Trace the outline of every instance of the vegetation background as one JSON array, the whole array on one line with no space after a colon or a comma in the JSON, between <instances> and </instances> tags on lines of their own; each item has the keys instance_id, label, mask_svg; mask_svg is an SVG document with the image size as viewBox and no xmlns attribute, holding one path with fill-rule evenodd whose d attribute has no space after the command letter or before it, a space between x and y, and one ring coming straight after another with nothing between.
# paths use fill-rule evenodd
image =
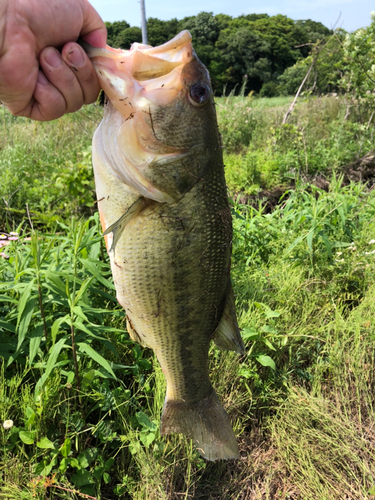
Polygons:
<instances>
[{"instance_id":1,"label":"vegetation background","mask_svg":"<svg viewBox=\"0 0 375 500\"><path fill-rule=\"evenodd\" d=\"M191 32L196 53L209 70L214 90L218 97L235 89L239 90L243 83L245 95L251 91L258 93L262 96L286 95L295 92L295 84L299 86L302 80L300 77L304 70L299 63L310 56L313 48L327 42L334 33L321 23L310 20L295 21L283 15L270 16L266 14L250 14L233 18L228 15L202 12L197 15L178 20L163 21L152 17L147 20L148 41L151 46L159 45L174 37L181 31L186 29ZM339 75L333 66L340 58L340 43L346 33L342 30L337 30L335 40L331 42L324 63L320 64L317 85L320 92L333 91L337 88L337 80ZM108 33L108 45L128 50L133 42L142 42L141 28L130 26L125 20L106 24Z\"/></svg>"},{"instance_id":2,"label":"vegetation background","mask_svg":"<svg viewBox=\"0 0 375 500\"><path fill-rule=\"evenodd\" d=\"M1 500L62 499L258 499L331 500L375 498L374 421L375 206L374 99L375 21L354 33L332 32L312 21L293 22L284 16L244 16L235 19L205 13L180 21L149 20L150 42L157 45L184 28L192 30L198 53L210 68L218 97L216 102L223 143L227 183L234 221L233 276L238 314L248 354L241 357L212 348L210 354L212 381L230 415L240 446L240 461L207 464L184 436L159 437L159 424L165 389L163 376L151 351L139 348L126 334L123 310L118 306L96 212L91 160L91 137L101 118L101 107L93 105L48 124L13 117L0 107L0 496ZM107 26L113 45L136 40L137 30L121 22ZM290 114L293 95L311 67L310 76ZM230 53L246 59L229 60ZM249 39L242 52L238 44ZM256 58L249 48L258 47ZM272 92L286 95L266 97Z\"/></svg>"}]
</instances>

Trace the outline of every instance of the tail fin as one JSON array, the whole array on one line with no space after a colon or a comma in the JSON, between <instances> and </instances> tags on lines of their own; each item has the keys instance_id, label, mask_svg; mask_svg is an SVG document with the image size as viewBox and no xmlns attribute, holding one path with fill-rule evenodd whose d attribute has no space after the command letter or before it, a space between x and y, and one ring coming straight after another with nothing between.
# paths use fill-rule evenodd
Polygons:
<instances>
[{"instance_id":1,"label":"tail fin","mask_svg":"<svg viewBox=\"0 0 375 500\"><path fill-rule=\"evenodd\" d=\"M236 459L239 458L239 454L237 441L227 414L220 403L214 389L210 396L196 403L187 403L182 401L166 400L164 404L161 427L161 434L181 433L192 439L196 442L196 447L200 454L206 459L211 461L218 460Z\"/></svg>"}]
</instances>

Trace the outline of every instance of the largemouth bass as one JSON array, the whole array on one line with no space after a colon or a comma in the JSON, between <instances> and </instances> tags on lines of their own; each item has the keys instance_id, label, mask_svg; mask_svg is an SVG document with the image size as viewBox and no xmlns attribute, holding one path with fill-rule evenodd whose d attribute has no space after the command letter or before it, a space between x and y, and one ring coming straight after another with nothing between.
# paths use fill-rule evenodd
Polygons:
<instances>
[{"instance_id":1,"label":"largemouth bass","mask_svg":"<svg viewBox=\"0 0 375 500\"><path fill-rule=\"evenodd\" d=\"M212 338L220 348L244 353L244 347L237 324L230 272L232 233L231 215L227 198L222 153L210 80L207 70L194 53L189 32L184 31L167 43L156 48L135 43L130 50L85 48L92 60L107 99L103 119L93 138L93 161L99 212L109 254L118 301L126 311L128 332L133 340L154 350L168 384L161 422L161 434L182 433L195 441L197 449L208 460L231 459L239 457L237 442L228 417L211 384L208 371L208 350Z\"/></svg>"}]
</instances>

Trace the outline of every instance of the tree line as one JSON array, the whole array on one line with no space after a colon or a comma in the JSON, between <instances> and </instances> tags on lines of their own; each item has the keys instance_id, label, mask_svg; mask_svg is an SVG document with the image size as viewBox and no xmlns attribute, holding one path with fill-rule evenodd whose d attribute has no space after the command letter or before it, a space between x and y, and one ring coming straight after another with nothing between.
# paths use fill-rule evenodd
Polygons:
<instances>
[{"instance_id":1,"label":"tree line","mask_svg":"<svg viewBox=\"0 0 375 500\"><path fill-rule=\"evenodd\" d=\"M329 29L321 23L311 20L293 20L284 15L250 14L237 17L221 14L217 15L207 12L202 12L195 16L186 17L181 20L173 19L165 21L150 17L147 22L149 44L153 46L161 45L185 29L191 32L196 53L209 70L215 94L219 96L232 92L246 95L251 92L267 97L295 94L308 73L309 75L304 84L304 92L319 94L331 92L351 93L369 103L374 98L375 78L375 13L371 14L371 25L349 34L340 28L334 31ZM129 49L132 43L142 41L141 28L130 26L125 20L106 24L108 32L108 44L114 47Z\"/></svg>"},{"instance_id":2,"label":"tree line","mask_svg":"<svg viewBox=\"0 0 375 500\"><path fill-rule=\"evenodd\" d=\"M295 21L283 15L270 16L266 14L256 14L244 15L234 18L228 15L202 12L195 16L186 17L181 20L174 19L163 21L152 17L147 20L148 40L150 45L155 46L164 43L186 28L191 32L196 53L209 70L216 95L221 95L240 88L244 85L244 92L268 93L276 91L279 77L299 60L304 59L310 54L312 45L329 36L332 32L320 22L309 20ZM129 25L126 21L118 21L111 23L107 22L108 44L114 47L129 49L132 43L142 41L141 28Z\"/></svg>"}]
</instances>

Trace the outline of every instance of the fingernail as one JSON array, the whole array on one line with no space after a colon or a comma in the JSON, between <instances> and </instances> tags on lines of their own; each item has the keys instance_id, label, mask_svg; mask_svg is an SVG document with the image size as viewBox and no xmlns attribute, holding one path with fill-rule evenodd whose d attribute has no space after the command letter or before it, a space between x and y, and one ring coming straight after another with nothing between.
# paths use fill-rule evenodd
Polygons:
<instances>
[{"instance_id":1,"label":"fingernail","mask_svg":"<svg viewBox=\"0 0 375 500\"><path fill-rule=\"evenodd\" d=\"M71 64L79 67L84 65L85 59L83 52L83 50L77 47L77 48L70 49L72 50L67 54L67 58Z\"/></svg>"},{"instance_id":2,"label":"fingernail","mask_svg":"<svg viewBox=\"0 0 375 500\"><path fill-rule=\"evenodd\" d=\"M58 68L60 67L62 63L62 59L59 52L55 49L51 47L46 49L45 48L44 58L47 64L52 67L54 68Z\"/></svg>"},{"instance_id":3,"label":"fingernail","mask_svg":"<svg viewBox=\"0 0 375 500\"><path fill-rule=\"evenodd\" d=\"M43 85L47 85L49 82L48 80L42 71L39 71L38 75L37 82Z\"/></svg>"}]
</instances>

